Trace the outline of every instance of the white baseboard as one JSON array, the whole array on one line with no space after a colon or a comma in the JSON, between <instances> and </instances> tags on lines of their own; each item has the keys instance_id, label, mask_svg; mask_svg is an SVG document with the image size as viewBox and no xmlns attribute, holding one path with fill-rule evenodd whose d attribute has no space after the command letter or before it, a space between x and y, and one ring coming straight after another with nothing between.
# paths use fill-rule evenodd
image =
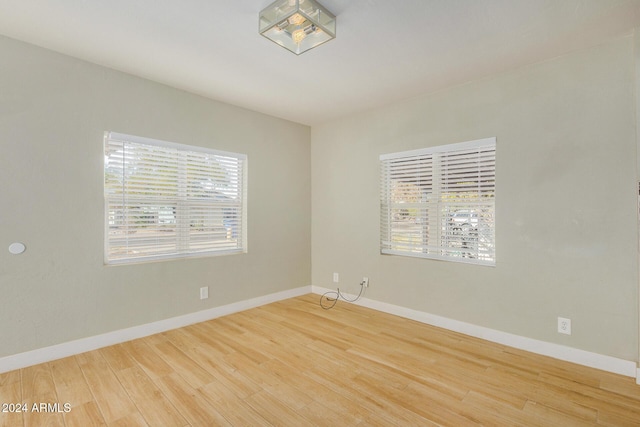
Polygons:
<instances>
[{"instance_id":1,"label":"white baseboard","mask_svg":"<svg viewBox=\"0 0 640 427\"><path fill-rule=\"evenodd\" d=\"M519 349L594 368L631 377L636 377L636 382L640 383L640 370L636 362L617 358L570 347L529 338L443 317L411 309L366 298L360 298L355 304L424 323ZM312 293L321 294L335 290L320 287L312 286ZM344 294L348 299L353 299L356 295Z\"/></svg>"},{"instance_id":2,"label":"white baseboard","mask_svg":"<svg viewBox=\"0 0 640 427\"><path fill-rule=\"evenodd\" d=\"M216 318L274 302L310 293L311 286L302 287L266 295L172 318L110 332L103 334L59 344L26 352L0 358L0 373L22 368L66 357L108 346L159 333Z\"/></svg>"}]
</instances>

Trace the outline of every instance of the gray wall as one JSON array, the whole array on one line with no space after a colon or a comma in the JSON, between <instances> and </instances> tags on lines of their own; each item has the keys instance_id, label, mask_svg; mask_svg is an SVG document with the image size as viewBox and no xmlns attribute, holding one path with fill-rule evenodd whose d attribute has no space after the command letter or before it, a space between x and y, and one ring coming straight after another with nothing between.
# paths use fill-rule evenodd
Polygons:
<instances>
[{"instance_id":1,"label":"gray wall","mask_svg":"<svg viewBox=\"0 0 640 427\"><path fill-rule=\"evenodd\" d=\"M369 298L506 332L630 360L638 360L638 247L633 37L627 37L603 45L499 75L312 128L312 284L333 289L332 272L340 272L340 289L357 293L361 277L370 277ZM497 136L496 267L490 267L421 259L379 255L379 181L378 158L380 154L477 139ZM557 334L557 316L572 318L573 334L569 336Z\"/></svg>"},{"instance_id":2,"label":"gray wall","mask_svg":"<svg viewBox=\"0 0 640 427\"><path fill-rule=\"evenodd\" d=\"M0 214L0 357L201 310L310 284L310 131L308 127L237 108L5 38L0 38ZM248 154L249 163L248 206L248 254L110 267L103 266L103 132L107 130ZM8 253L8 244L17 241L26 243L28 250L18 257ZM209 300L199 300L199 287L210 286Z\"/></svg>"},{"instance_id":3,"label":"gray wall","mask_svg":"<svg viewBox=\"0 0 640 427\"><path fill-rule=\"evenodd\" d=\"M0 183L0 357L310 284L333 288L332 272L340 272L340 289L355 292L361 276L371 277L370 298L532 338L544 340L630 360L638 360L638 283L636 193L636 132L633 37L628 37L598 47L312 128L223 104L12 40L0 37ZM249 250L248 254L111 267L103 266L102 134L107 130L244 153L249 155ZM488 137L497 136L497 266L491 267L379 255L379 154ZM573 336L556 334L556 316L573 319ZM11 256L5 248L16 240L29 246L24 255ZM210 285L210 298L200 302L197 289Z\"/></svg>"}]
</instances>

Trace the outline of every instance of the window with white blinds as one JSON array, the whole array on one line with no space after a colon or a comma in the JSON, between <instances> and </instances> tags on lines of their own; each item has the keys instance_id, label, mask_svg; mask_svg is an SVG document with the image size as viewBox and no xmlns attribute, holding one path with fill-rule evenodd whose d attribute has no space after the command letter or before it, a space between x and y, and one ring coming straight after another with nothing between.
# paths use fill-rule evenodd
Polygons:
<instances>
[{"instance_id":1,"label":"window with white blinds","mask_svg":"<svg viewBox=\"0 0 640 427\"><path fill-rule=\"evenodd\" d=\"M380 155L381 167L381 237L381 253L388 254L421 257L489 265L495 265L495 160L496 138L488 138L479 140L398 153Z\"/></svg>"},{"instance_id":2,"label":"window with white blinds","mask_svg":"<svg viewBox=\"0 0 640 427\"><path fill-rule=\"evenodd\" d=\"M246 177L247 159L245 155L219 151L110 132L106 132L104 142L105 251L105 263L110 264L126 263L204 255L246 252Z\"/></svg>"}]
</instances>

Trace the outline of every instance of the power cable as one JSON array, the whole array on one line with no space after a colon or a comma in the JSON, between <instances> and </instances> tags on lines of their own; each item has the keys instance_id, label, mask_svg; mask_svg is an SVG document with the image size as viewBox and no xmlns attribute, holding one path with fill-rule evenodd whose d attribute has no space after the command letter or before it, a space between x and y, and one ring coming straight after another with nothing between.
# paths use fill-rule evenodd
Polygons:
<instances>
[{"instance_id":1,"label":"power cable","mask_svg":"<svg viewBox=\"0 0 640 427\"><path fill-rule=\"evenodd\" d=\"M339 288L335 291L329 291L324 293L320 298L320 305L323 309L328 310L333 308L337 303L339 299L352 303L358 301L364 293L365 283L364 281L360 283L361 288L359 294L353 299L346 298L341 292ZM330 304L323 304L323 300L325 300ZM333 295L336 297L331 297L328 295Z\"/></svg>"}]
</instances>

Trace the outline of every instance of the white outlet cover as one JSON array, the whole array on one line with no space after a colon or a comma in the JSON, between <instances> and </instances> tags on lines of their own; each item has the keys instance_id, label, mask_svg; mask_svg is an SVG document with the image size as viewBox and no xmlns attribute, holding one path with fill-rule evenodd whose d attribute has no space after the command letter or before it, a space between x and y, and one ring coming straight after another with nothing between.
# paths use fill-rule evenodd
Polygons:
<instances>
[{"instance_id":1,"label":"white outlet cover","mask_svg":"<svg viewBox=\"0 0 640 427\"><path fill-rule=\"evenodd\" d=\"M571 319L566 318L558 317L558 333L569 335L571 335Z\"/></svg>"},{"instance_id":2,"label":"white outlet cover","mask_svg":"<svg viewBox=\"0 0 640 427\"><path fill-rule=\"evenodd\" d=\"M208 297L208 287L201 287L200 290L200 299L207 299Z\"/></svg>"}]
</instances>

